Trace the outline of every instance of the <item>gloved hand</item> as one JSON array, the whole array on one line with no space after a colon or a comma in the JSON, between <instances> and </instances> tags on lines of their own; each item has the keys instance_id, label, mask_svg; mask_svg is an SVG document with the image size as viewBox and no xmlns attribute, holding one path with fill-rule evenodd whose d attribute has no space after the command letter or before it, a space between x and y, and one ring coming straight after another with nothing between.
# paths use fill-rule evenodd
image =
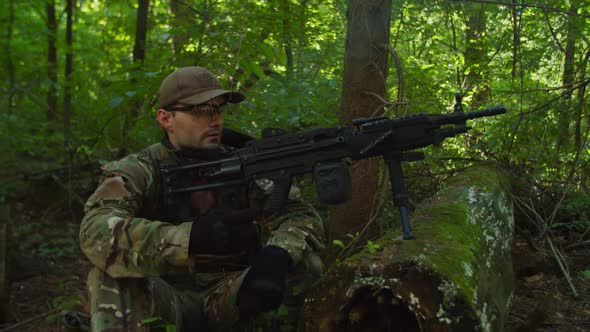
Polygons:
<instances>
[{"instance_id":1,"label":"gloved hand","mask_svg":"<svg viewBox=\"0 0 590 332\"><path fill-rule=\"evenodd\" d=\"M256 227L253 223L253 219L258 215L259 211L251 208L243 209L216 208L210 210L207 214L194 221L191 230L189 245L189 254L202 254L221 255L236 254L244 252L253 247L258 241L258 235Z\"/></svg>"},{"instance_id":2,"label":"gloved hand","mask_svg":"<svg viewBox=\"0 0 590 332\"><path fill-rule=\"evenodd\" d=\"M286 285L285 283L286 275L292 264L292 259L287 251L277 246L267 246L260 251L250 269L247 273L237 294L237 303L240 313L241 318L246 318L261 312L267 311L278 308L282 302Z\"/></svg>"}]
</instances>

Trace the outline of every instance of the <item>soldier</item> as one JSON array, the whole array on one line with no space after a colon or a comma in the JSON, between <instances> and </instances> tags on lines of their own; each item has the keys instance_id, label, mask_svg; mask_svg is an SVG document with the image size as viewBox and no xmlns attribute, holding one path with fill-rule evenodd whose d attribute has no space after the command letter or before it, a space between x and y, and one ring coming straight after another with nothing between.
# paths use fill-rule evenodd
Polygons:
<instances>
[{"instance_id":1,"label":"soldier","mask_svg":"<svg viewBox=\"0 0 590 332\"><path fill-rule=\"evenodd\" d=\"M232 152L221 133L226 105L242 102L246 97L238 92L223 90L217 78L204 68L193 66L178 69L164 79L159 89L156 119L165 132L162 142L152 145L141 151L105 165L98 187L86 204L79 235L82 250L95 267L90 271L88 279L92 330L142 330L162 324L174 324L177 331L229 329L259 313L275 309L287 299L284 295L289 285L300 276L317 276L323 267L316 253L323 248L324 228L321 219L313 208L302 200L295 187L291 191L287 207L283 213L266 216L259 212L272 188L271 181L260 180L241 187L171 196L162 189L166 179L161 168L220 159ZM192 176L182 180L189 184L204 183L205 179Z\"/></svg>"}]
</instances>

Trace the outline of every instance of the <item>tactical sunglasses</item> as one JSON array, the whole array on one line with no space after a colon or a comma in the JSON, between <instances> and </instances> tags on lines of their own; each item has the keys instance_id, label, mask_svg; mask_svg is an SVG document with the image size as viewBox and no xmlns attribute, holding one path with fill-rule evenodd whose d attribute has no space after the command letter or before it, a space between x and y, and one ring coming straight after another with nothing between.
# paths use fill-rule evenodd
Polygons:
<instances>
[{"instance_id":1,"label":"tactical sunglasses","mask_svg":"<svg viewBox=\"0 0 590 332\"><path fill-rule=\"evenodd\" d=\"M216 114L222 114L226 108L227 104L221 104L221 105L210 103L203 104L180 106L168 107L166 111L174 111L189 112L197 116L207 116L207 115L211 117Z\"/></svg>"}]
</instances>

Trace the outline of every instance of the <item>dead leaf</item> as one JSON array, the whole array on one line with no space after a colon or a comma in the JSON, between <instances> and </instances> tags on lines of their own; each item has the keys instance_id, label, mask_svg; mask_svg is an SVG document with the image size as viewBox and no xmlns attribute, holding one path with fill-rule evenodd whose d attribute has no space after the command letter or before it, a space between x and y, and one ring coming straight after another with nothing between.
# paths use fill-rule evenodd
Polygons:
<instances>
[{"instance_id":1,"label":"dead leaf","mask_svg":"<svg viewBox=\"0 0 590 332\"><path fill-rule=\"evenodd\" d=\"M524 278L526 282L530 284L535 283L543 279L544 277L544 273L539 273L532 276Z\"/></svg>"}]
</instances>

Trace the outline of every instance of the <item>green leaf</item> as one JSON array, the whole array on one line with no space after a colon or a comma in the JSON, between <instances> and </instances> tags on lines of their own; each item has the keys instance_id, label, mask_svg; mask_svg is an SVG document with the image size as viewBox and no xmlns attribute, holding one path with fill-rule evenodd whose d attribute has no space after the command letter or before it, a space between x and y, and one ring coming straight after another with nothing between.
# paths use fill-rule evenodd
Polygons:
<instances>
[{"instance_id":1,"label":"green leaf","mask_svg":"<svg viewBox=\"0 0 590 332\"><path fill-rule=\"evenodd\" d=\"M344 249L345 247L344 243L340 240L333 240L332 243L336 246L341 248Z\"/></svg>"},{"instance_id":2,"label":"green leaf","mask_svg":"<svg viewBox=\"0 0 590 332\"><path fill-rule=\"evenodd\" d=\"M275 52L273 48L269 45L263 42L264 43L259 43L257 46L258 51L268 58L269 59L273 59L275 56Z\"/></svg>"},{"instance_id":3,"label":"green leaf","mask_svg":"<svg viewBox=\"0 0 590 332\"><path fill-rule=\"evenodd\" d=\"M109 107L112 109L116 108L123 100L123 98L121 97L117 97L112 99L111 99L109 103Z\"/></svg>"},{"instance_id":4,"label":"green leaf","mask_svg":"<svg viewBox=\"0 0 590 332\"><path fill-rule=\"evenodd\" d=\"M140 322L143 324L148 324L156 322L161 321L161 318L159 317L147 317Z\"/></svg>"},{"instance_id":5,"label":"green leaf","mask_svg":"<svg viewBox=\"0 0 590 332\"><path fill-rule=\"evenodd\" d=\"M292 287L292 295L296 296L302 293L305 289L305 284L301 283L298 284Z\"/></svg>"},{"instance_id":6,"label":"green leaf","mask_svg":"<svg viewBox=\"0 0 590 332\"><path fill-rule=\"evenodd\" d=\"M81 299L79 295L74 295L72 296L62 296L55 298L53 302L52 300L53 307L59 308L65 310L73 310L79 307L81 303Z\"/></svg>"},{"instance_id":7,"label":"green leaf","mask_svg":"<svg viewBox=\"0 0 590 332\"><path fill-rule=\"evenodd\" d=\"M358 236L358 231L355 235L351 234L350 233L346 234L346 236L353 240Z\"/></svg>"},{"instance_id":8,"label":"green leaf","mask_svg":"<svg viewBox=\"0 0 590 332\"><path fill-rule=\"evenodd\" d=\"M283 304L281 304L277 310L277 315L282 318L287 317L288 313L288 307Z\"/></svg>"},{"instance_id":9,"label":"green leaf","mask_svg":"<svg viewBox=\"0 0 590 332\"><path fill-rule=\"evenodd\" d=\"M584 277L588 279L590 279L590 270L583 270L585 271L581 271L580 274Z\"/></svg>"},{"instance_id":10,"label":"green leaf","mask_svg":"<svg viewBox=\"0 0 590 332\"><path fill-rule=\"evenodd\" d=\"M366 245L367 248L370 253L375 253L381 248L379 244L376 244L371 241L368 241Z\"/></svg>"},{"instance_id":11,"label":"green leaf","mask_svg":"<svg viewBox=\"0 0 590 332\"><path fill-rule=\"evenodd\" d=\"M258 64L243 59L239 61L239 64L241 68L248 72L253 73L259 77L260 78L264 77L265 75L263 70Z\"/></svg>"}]
</instances>

